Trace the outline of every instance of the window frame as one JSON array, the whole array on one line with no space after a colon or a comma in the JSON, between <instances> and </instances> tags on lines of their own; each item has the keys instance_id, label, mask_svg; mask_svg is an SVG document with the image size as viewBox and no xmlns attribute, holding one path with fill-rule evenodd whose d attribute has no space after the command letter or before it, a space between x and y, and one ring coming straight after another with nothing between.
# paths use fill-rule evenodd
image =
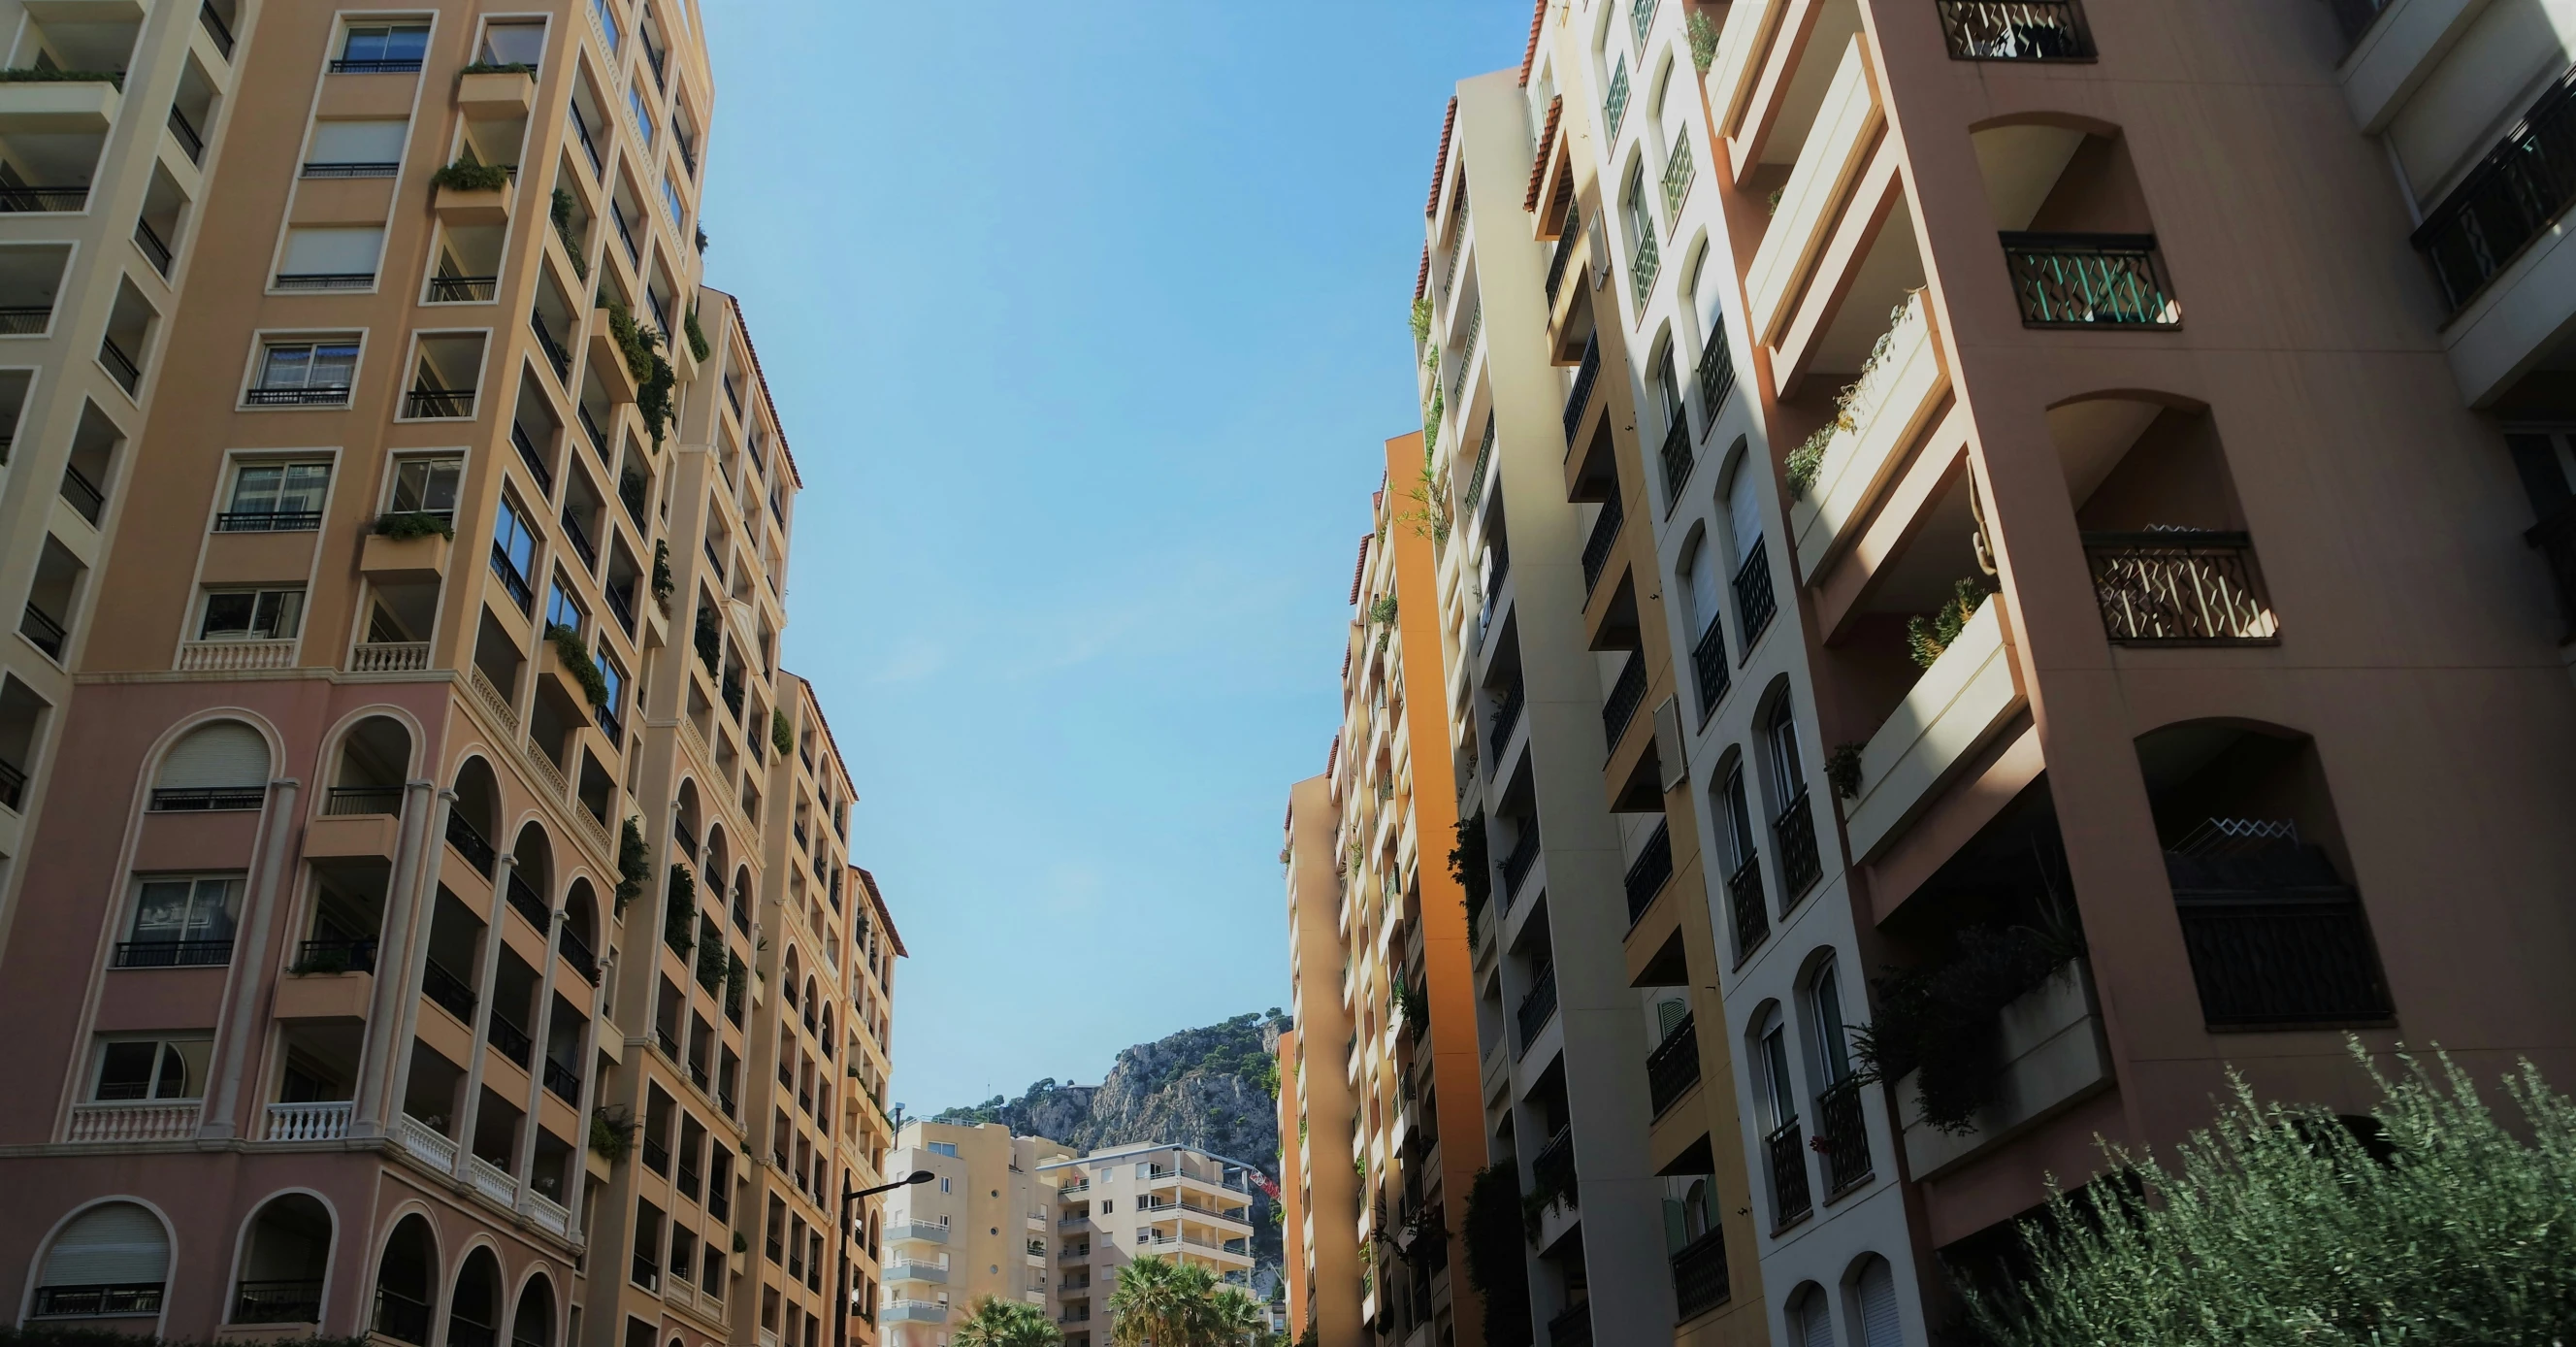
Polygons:
<instances>
[{"instance_id":1,"label":"window frame","mask_svg":"<svg viewBox=\"0 0 2576 1347\"><path fill-rule=\"evenodd\" d=\"M164 1104L203 1103L214 1043L211 1033L201 1037L180 1034L154 1033L134 1035L102 1035L94 1040L87 1076L86 1096L81 1102L91 1104ZM139 1095L105 1095L108 1055L112 1049L146 1043L157 1049ZM164 1095L160 1090L174 1058L182 1069L196 1071L196 1092ZM202 1045L204 1056L191 1062L183 1046Z\"/></svg>"},{"instance_id":2,"label":"window frame","mask_svg":"<svg viewBox=\"0 0 2576 1347\"><path fill-rule=\"evenodd\" d=\"M260 412L313 411L344 411L350 406L354 387L363 372L367 345L366 329L344 331L288 329L261 329L254 331L235 409ZM304 347L310 352L343 343L355 348L348 365L348 385L315 385L308 381L312 363L307 364L308 382L302 385L271 384L267 382L271 353L273 349ZM294 400L264 400L258 394L291 391L306 396L318 391L337 391L337 398L300 396Z\"/></svg>"},{"instance_id":3,"label":"window frame","mask_svg":"<svg viewBox=\"0 0 2576 1347\"><path fill-rule=\"evenodd\" d=\"M300 582L292 585L204 585L200 586L194 636L189 639L198 642L234 642L301 640L301 623L308 587ZM213 619L213 603L218 598L241 594L253 595L250 623L237 634L214 634L208 624ZM292 596L290 631L261 633L258 624L261 601L269 595L281 596L280 608L286 608L282 596Z\"/></svg>"}]
</instances>

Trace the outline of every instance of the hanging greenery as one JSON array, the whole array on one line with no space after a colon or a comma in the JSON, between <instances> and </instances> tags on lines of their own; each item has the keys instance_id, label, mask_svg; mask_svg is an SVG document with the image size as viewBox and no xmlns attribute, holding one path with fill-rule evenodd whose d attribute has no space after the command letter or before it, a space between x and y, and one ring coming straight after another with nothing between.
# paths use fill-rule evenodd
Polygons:
<instances>
[{"instance_id":1,"label":"hanging greenery","mask_svg":"<svg viewBox=\"0 0 2576 1347\"><path fill-rule=\"evenodd\" d=\"M711 355L711 345L700 324L698 307L693 304L684 317L684 331L695 359L702 362Z\"/></svg>"},{"instance_id":2,"label":"hanging greenery","mask_svg":"<svg viewBox=\"0 0 2576 1347\"><path fill-rule=\"evenodd\" d=\"M1858 742L1846 742L1838 745L1828 754L1825 766L1828 781L1839 798L1854 799L1859 795L1862 782L1862 757L1864 745Z\"/></svg>"},{"instance_id":3,"label":"hanging greenery","mask_svg":"<svg viewBox=\"0 0 2576 1347\"><path fill-rule=\"evenodd\" d=\"M406 541L434 535L452 540L454 536L453 520L447 515L425 511L388 512L377 518L373 526L374 534L398 541Z\"/></svg>"},{"instance_id":4,"label":"hanging greenery","mask_svg":"<svg viewBox=\"0 0 2576 1347\"><path fill-rule=\"evenodd\" d=\"M1687 20L1687 31L1693 66L1698 73L1705 75L1712 67L1720 34L1713 21L1703 12L1693 11Z\"/></svg>"},{"instance_id":5,"label":"hanging greenery","mask_svg":"<svg viewBox=\"0 0 2576 1347\"><path fill-rule=\"evenodd\" d=\"M551 196L550 217L578 278L586 281L588 272L584 252L574 226L576 199L567 187L557 185Z\"/></svg>"},{"instance_id":6,"label":"hanging greenery","mask_svg":"<svg viewBox=\"0 0 2576 1347\"><path fill-rule=\"evenodd\" d=\"M579 632L568 626L558 623L549 626L546 635L566 670L581 687L586 699L594 708L608 705L611 694L604 677L586 648Z\"/></svg>"},{"instance_id":7,"label":"hanging greenery","mask_svg":"<svg viewBox=\"0 0 2576 1347\"><path fill-rule=\"evenodd\" d=\"M1517 1174L1508 1160L1479 1170L1467 1194L1460 1226L1468 1281L1482 1302L1485 1341L1496 1344L1526 1344L1533 1341Z\"/></svg>"},{"instance_id":8,"label":"hanging greenery","mask_svg":"<svg viewBox=\"0 0 2576 1347\"><path fill-rule=\"evenodd\" d=\"M1432 323L1432 306L1428 297L1414 299L1410 314L1410 324L1413 338L1418 345L1426 341Z\"/></svg>"},{"instance_id":9,"label":"hanging greenery","mask_svg":"<svg viewBox=\"0 0 2576 1347\"><path fill-rule=\"evenodd\" d=\"M590 1150L612 1164L622 1160L631 1150L638 1125L629 1111L621 1106L616 1108L596 1108L591 1116L588 1144Z\"/></svg>"},{"instance_id":10,"label":"hanging greenery","mask_svg":"<svg viewBox=\"0 0 2576 1347\"><path fill-rule=\"evenodd\" d=\"M650 589L657 601L666 601L675 590L675 580L671 564L667 540L656 540Z\"/></svg>"},{"instance_id":11,"label":"hanging greenery","mask_svg":"<svg viewBox=\"0 0 2576 1347\"><path fill-rule=\"evenodd\" d=\"M621 919L629 903L642 892L650 871L649 852L639 818L631 815L623 821L618 858L620 878L615 890L615 914Z\"/></svg>"},{"instance_id":12,"label":"hanging greenery","mask_svg":"<svg viewBox=\"0 0 2576 1347\"><path fill-rule=\"evenodd\" d=\"M1975 578L1962 578L1955 582L1952 598L1929 617L1918 615L1909 620L1907 631L1908 654L1917 666L1928 670L1958 637L1986 599L1987 591Z\"/></svg>"},{"instance_id":13,"label":"hanging greenery","mask_svg":"<svg viewBox=\"0 0 2576 1347\"><path fill-rule=\"evenodd\" d=\"M1974 1116L1997 1098L1999 1015L2006 1006L2045 983L2059 968L2085 952L2081 930L2070 920L2050 920L2046 926L1970 927L1956 933L1946 957L1917 967L1891 970L1872 981L1877 1009L1872 1023L1851 1030L1860 1079L1888 1086L1916 1071L1922 1121L1943 1131L1959 1135L1974 1130Z\"/></svg>"},{"instance_id":14,"label":"hanging greenery","mask_svg":"<svg viewBox=\"0 0 2576 1347\"><path fill-rule=\"evenodd\" d=\"M793 752L795 744L793 732L789 721L784 712L773 708L771 723L771 742L779 754L783 757Z\"/></svg>"},{"instance_id":15,"label":"hanging greenery","mask_svg":"<svg viewBox=\"0 0 2576 1347\"><path fill-rule=\"evenodd\" d=\"M1462 888L1468 921L1472 927L1489 899L1490 884L1485 816L1481 812L1472 817L1458 820L1454 826L1454 844L1447 857L1450 875Z\"/></svg>"},{"instance_id":16,"label":"hanging greenery","mask_svg":"<svg viewBox=\"0 0 2576 1347\"><path fill-rule=\"evenodd\" d=\"M435 171L430 178L432 187L463 192L505 190L510 179L509 170L503 166L482 164L467 158L462 158Z\"/></svg>"}]
</instances>

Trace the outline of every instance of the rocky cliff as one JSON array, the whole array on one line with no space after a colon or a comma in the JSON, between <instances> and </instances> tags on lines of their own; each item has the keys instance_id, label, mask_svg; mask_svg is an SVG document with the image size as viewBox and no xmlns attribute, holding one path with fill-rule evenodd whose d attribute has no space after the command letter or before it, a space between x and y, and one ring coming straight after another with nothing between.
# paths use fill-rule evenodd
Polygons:
<instances>
[{"instance_id":1,"label":"rocky cliff","mask_svg":"<svg viewBox=\"0 0 2576 1347\"><path fill-rule=\"evenodd\" d=\"M1278 1037L1290 1022L1277 1009L1239 1016L1122 1050L1099 1086L1040 1079L1015 1099L997 1095L979 1105L954 1107L933 1115L934 1122L1002 1122L1018 1133L1048 1137L1080 1152L1139 1143L1180 1143L1257 1166L1275 1186L1279 1171L1276 1105L1269 1088ZM1254 1206L1256 1282L1265 1292L1276 1283L1282 1248L1269 1197L1256 1195Z\"/></svg>"}]
</instances>

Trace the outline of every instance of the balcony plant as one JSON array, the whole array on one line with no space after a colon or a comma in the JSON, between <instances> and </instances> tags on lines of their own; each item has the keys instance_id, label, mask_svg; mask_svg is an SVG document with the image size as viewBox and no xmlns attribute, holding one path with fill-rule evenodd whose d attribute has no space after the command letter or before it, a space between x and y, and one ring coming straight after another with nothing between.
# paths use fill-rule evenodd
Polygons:
<instances>
[{"instance_id":1,"label":"balcony plant","mask_svg":"<svg viewBox=\"0 0 2576 1347\"><path fill-rule=\"evenodd\" d=\"M711 353L711 345L701 326L698 307L693 304L687 312L684 321L684 332L694 357L701 362L707 360Z\"/></svg>"},{"instance_id":2,"label":"balcony plant","mask_svg":"<svg viewBox=\"0 0 2576 1347\"><path fill-rule=\"evenodd\" d=\"M632 1149L638 1128L630 1110L620 1106L595 1108L591 1118L587 1145L591 1151L612 1164L622 1160Z\"/></svg>"},{"instance_id":3,"label":"balcony plant","mask_svg":"<svg viewBox=\"0 0 2576 1347\"><path fill-rule=\"evenodd\" d=\"M598 298L608 313L611 335L637 385L636 408L652 433L654 447L658 450L675 415L672 393L677 374L657 348L664 343L664 335L638 323L624 303L606 294L604 288Z\"/></svg>"},{"instance_id":4,"label":"balcony plant","mask_svg":"<svg viewBox=\"0 0 2576 1347\"><path fill-rule=\"evenodd\" d=\"M699 927L695 969L697 980L711 995L717 994L723 986L728 972L730 955L723 945L711 923L701 918Z\"/></svg>"},{"instance_id":5,"label":"balcony plant","mask_svg":"<svg viewBox=\"0 0 2576 1347\"><path fill-rule=\"evenodd\" d=\"M1410 325L1413 337L1418 346L1427 342L1432 320L1432 304L1426 296L1414 299L1410 313Z\"/></svg>"},{"instance_id":6,"label":"balcony plant","mask_svg":"<svg viewBox=\"0 0 2576 1347\"><path fill-rule=\"evenodd\" d=\"M464 66L458 72L460 77L487 74L521 74L533 78L536 72L532 64L521 62L505 62L499 63L478 61Z\"/></svg>"},{"instance_id":7,"label":"balcony plant","mask_svg":"<svg viewBox=\"0 0 2576 1347\"><path fill-rule=\"evenodd\" d=\"M2007 1005L2041 986L2057 969L2086 952L2081 930L2071 913L2061 908L2043 913L2039 925L1973 926L1957 931L1944 957L1916 967L1890 970L1872 982L1877 1008L1873 1023L1850 1030L1862 1080L1889 1087L1916 1071L1922 1122L1956 1136L1974 1131L1976 1113L1996 1101L2000 1064L1996 1060L1999 1015Z\"/></svg>"},{"instance_id":8,"label":"balcony plant","mask_svg":"<svg viewBox=\"0 0 2576 1347\"><path fill-rule=\"evenodd\" d=\"M772 744L782 758L794 752L794 735L789 721L783 711L773 708L770 727Z\"/></svg>"},{"instance_id":9,"label":"balcony plant","mask_svg":"<svg viewBox=\"0 0 2576 1347\"><path fill-rule=\"evenodd\" d=\"M434 188L467 192L501 191L508 187L511 171L504 166L483 164L468 158L461 158L433 172L429 181Z\"/></svg>"},{"instance_id":10,"label":"balcony plant","mask_svg":"<svg viewBox=\"0 0 2576 1347\"><path fill-rule=\"evenodd\" d=\"M452 540L455 532L451 517L444 514L424 511L404 511L381 514L372 525L373 534L397 541L408 541L433 535Z\"/></svg>"},{"instance_id":11,"label":"balcony plant","mask_svg":"<svg viewBox=\"0 0 2576 1347\"><path fill-rule=\"evenodd\" d=\"M666 944L685 959L694 947L694 941L690 928L690 918L693 911L694 879L689 867L682 863L674 863L669 867L666 892L666 919L664 937Z\"/></svg>"},{"instance_id":12,"label":"balcony plant","mask_svg":"<svg viewBox=\"0 0 2576 1347\"><path fill-rule=\"evenodd\" d=\"M1693 11L1687 20L1687 34L1694 69L1701 75L1707 74L1713 64L1719 39L1719 32L1714 22L1703 12Z\"/></svg>"},{"instance_id":13,"label":"balcony plant","mask_svg":"<svg viewBox=\"0 0 2576 1347\"><path fill-rule=\"evenodd\" d=\"M676 588L670 557L667 539L656 541L651 580L651 591L658 604L664 606L667 614L667 601Z\"/></svg>"},{"instance_id":14,"label":"balcony plant","mask_svg":"<svg viewBox=\"0 0 2576 1347\"><path fill-rule=\"evenodd\" d=\"M1490 898L1490 871L1485 817L1481 812L1471 818L1459 820L1454 826L1454 843L1447 859L1450 874L1462 889L1468 922L1472 928Z\"/></svg>"},{"instance_id":15,"label":"balcony plant","mask_svg":"<svg viewBox=\"0 0 2576 1347\"><path fill-rule=\"evenodd\" d=\"M1836 746L1827 756L1825 767L1827 779L1837 796L1844 799L1856 799L1861 792L1863 767L1862 756L1865 745L1858 742L1846 742Z\"/></svg>"},{"instance_id":16,"label":"balcony plant","mask_svg":"<svg viewBox=\"0 0 2576 1347\"><path fill-rule=\"evenodd\" d=\"M1986 600L1988 592L1977 580L1963 577L1954 583L1953 597L1931 616L1917 615L1908 621L1907 640L1909 657L1920 668L1929 669L1959 636L1967 623Z\"/></svg>"},{"instance_id":17,"label":"balcony plant","mask_svg":"<svg viewBox=\"0 0 2576 1347\"><path fill-rule=\"evenodd\" d=\"M352 965L352 951L346 944L333 943L300 955L286 970L289 976L334 975L349 972Z\"/></svg>"},{"instance_id":18,"label":"balcony plant","mask_svg":"<svg viewBox=\"0 0 2576 1347\"><path fill-rule=\"evenodd\" d=\"M554 190L551 198L550 217L578 278L587 281L588 267L574 225L576 200L568 188L558 185Z\"/></svg>"},{"instance_id":19,"label":"balcony plant","mask_svg":"<svg viewBox=\"0 0 2576 1347\"><path fill-rule=\"evenodd\" d=\"M2103 1146L2114 1180L2054 1194L2043 1215L2019 1224L2018 1275L1966 1286L1970 1336L1998 1347L2067 1343L2546 1343L2563 1340L2576 1297L2576 1224L2567 1219L2567 1193L2576 1190L2576 1103L2552 1091L2528 1060L2502 1077L2510 1117L2484 1103L2470 1074L2443 1055L2430 1062L2400 1053L2393 1073L2354 1040L2348 1050L2382 1095L2366 1118L2340 1118L2320 1107L2260 1101L2240 1077L2216 1121L2164 1159Z\"/></svg>"},{"instance_id":20,"label":"balcony plant","mask_svg":"<svg viewBox=\"0 0 2576 1347\"><path fill-rule=\"evenodd\" d=\"M628 904L642 892L650 871L649 850L642 830L640 817L628 816L623 823L618 858L620 877L615 889L614 910L616 916L622 918Z\"/></svg>"},{"instance_id":21,"label":"balcony plant","mask_svg":"<svg viewBox=\"0 0 2576 1347\"><path fill-rule=\"evenodd\" d=\"M71 70L31 67L0 69L0 83L106 82L122 90L123 71Z\"/></svg>"},{"instance_id":22,"label":"balcony plant","mask_svg":"<svg viewBox=\"0 0 2576 1347\"><path fill-rule=\"evenodd\" d=\"M568 626L559 623L548 626L546 636L566 670L580 686L589 704L594 707L606 707L611 695L604 677L589 653L578 631Z\"/></svg>"},{"instance_id":23,"label":"balcony plant","mask_svg":"<svg viewBox=\"0 0 2576 1347\"><path fill-rule=\"evenodd\" d=\"M1525 1254L1518 1211L1519 1197L1517 1177L1512 1162L1504 1161L1479 1170L1466 1196L1461 1224L1467 1279L1482 1304L1486 1341L1496 1343L1528 1342L1532 1340Z\"/></svg>"}]
</instances>

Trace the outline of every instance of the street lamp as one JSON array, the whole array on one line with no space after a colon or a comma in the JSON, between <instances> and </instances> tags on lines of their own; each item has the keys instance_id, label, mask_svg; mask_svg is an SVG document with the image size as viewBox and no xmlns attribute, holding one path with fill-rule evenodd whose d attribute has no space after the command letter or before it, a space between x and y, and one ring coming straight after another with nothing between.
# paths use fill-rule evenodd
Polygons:
<instances>
[{"instance_id":1,"label":"street lamp","mask_svg":"<svg viewBox=\"0 0 2576 1347\"><path fill-rule=\"evenodd\" d=\"M899 1180L855 1191L848 1189L846 1170L844 1174L838 1222L840 1235L836 1243L838 1307L835 1316L834 1347L848 1347L847 1322L850 1289L848 1247L853 1219L852 1206L860 1199L896 1189L931 1182L935 1176L930 1170L920 1169Z\"/></svg>"}]
</instances>

